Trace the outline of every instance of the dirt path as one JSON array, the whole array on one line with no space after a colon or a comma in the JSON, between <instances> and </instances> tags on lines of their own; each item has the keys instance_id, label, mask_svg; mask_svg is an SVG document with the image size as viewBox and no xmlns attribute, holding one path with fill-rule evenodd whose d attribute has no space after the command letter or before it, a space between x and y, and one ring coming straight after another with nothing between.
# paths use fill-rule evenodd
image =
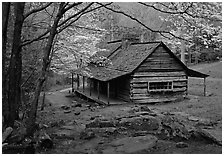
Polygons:
<instances>
[{"instance_id":1,"label":"dirt path","mask_svg":"<svg viewBox=\"0 0 224 156\"><path fill-rule=\"evenodd\" d=\"M55 107L59 106L57 107L59 107L64 104L67 105L69 105L71 103L71 99L70 98L66 98L65 95L66 94L60 91L55 91L57 92L52 92L48 93L48 95L46 97L50 103L54 104Z\"/></svg>"}]
</instances>

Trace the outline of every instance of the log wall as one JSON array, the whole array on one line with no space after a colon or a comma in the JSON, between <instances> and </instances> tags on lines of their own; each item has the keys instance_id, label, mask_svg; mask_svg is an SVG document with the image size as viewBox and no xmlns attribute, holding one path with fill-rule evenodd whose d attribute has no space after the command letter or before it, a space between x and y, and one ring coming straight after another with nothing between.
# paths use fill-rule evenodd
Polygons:
<instances>
[{"instance_id":1,"label":"log wall","mask_svg":"<svg viewBox=\"0 0 224 156\"><path fill-rule=\"evenodd\" d=\"M130 96L132 101L136 103L149 103L167 101L171 101L174 99L182 97L187 94L187 77L185 72L181 65L168 53L164 47L160 46L137 68L131 76L130 87ZM148 82L153 81L165 81L163 80L168 80L173 82L173 90L171 91L153 92L149 92L148 89Z\"/></svg>"}]
</instances>

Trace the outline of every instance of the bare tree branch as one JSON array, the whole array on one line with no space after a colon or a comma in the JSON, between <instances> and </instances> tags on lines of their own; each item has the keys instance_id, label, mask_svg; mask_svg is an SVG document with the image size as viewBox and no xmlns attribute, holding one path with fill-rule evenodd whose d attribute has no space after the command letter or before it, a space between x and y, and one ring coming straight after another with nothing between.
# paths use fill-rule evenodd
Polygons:
<instances>
[{"instance_id":1,"label":"bare tree branch","mask_svg":"<svg viewBox=\"0 0 224 156\"><path fill-rule=\"evenodd\" d=\"M104 30L94 28L82 26L78 25L74 25L74 27L82 29L84 29L92 31L104 32Z\"/></svg>"},{"instance_id":2,"label":"bare tree branch","mask_svg":"<svg viewBox=\"0 0 224 156\"><path fill-rule=\"evenodd\" d=\"M114 41L110 41L106 43L108 44L120 42L122 42L122 40L116 40Z\"/></svg>"},{"instance_id":3,"label":"bare tree branch","mask_svg":"<svg viewBox=\"0 0 224 156\"><path fill-rule=\"evenodd\" d=\"M188 10L193 6L193 2L190 3L190 5L188 5L186 9L182 11L178 11L178 10L177 6L174 6L176 11L171 11L163 10L158 8L153 5L151 5L141 2L138 3L141 4L145 6L153 8L153 9L162 13L171 14L178 15L185 14L193 18L201 18L210 19L207 17L203 16L199 16L195 14L194 15L189 13ZM163 6L164 6L170 10L172 10L172 9L162 3L158 3L160 2L156 3L159 4Z\"/></svg>"},{"instance_id":4,"label":"bare tree branch","mask_svg":"<svg viewBox=\"0 0 224 156\"><path fill-rule=\"evenodd\" d=\"M82 13L86 10L92 5L95 3L93 2L91 3L84 8L82 10L75 14L69 17L58 25L59 28L61 26L70 20L71 19L77 16Z\"/></svg>"},{"instance_id":5,"label":"bare tree branch","mask_svg":"<svg viewBox=\"0 0 224 156\"><path fill-rule=\"evenodd\" d=\"M137 22L149 30L153 32L158 32L150 28L143 23L137 19L126 13L122 11L115 10L106 6L102 4L97 2L97 4L98 4L111 11L119 14L122 14Z\"/></svg>"},{"instance_id":6,"label":"bare tree branch","mask_svg":"<svg viewBox=\"0 0 224 156\"><path fill-rule=\"evenodd\" d=\"M70 26L79 19L83 16L83 15L98 9L103 7L106 6L110 5L114 2L112 2L105 4L105 5L94 8L87 11L83 12L74 20L68 23L62 28L58 30L58 33L62 32L63 30Z\"/></svg>"},{"instance_id":7,"label":"bare tree branch","mask_svg":"<svg viewBox=\"0 0 224 156\"><path fill-rule=\"evenodd\" d=\"M62 28L57 31L57 34L61 32L75 22L80 18L81 18L81 16L85 14L98 9L104 7L102 6L101 6L91 9L87 11L86 11L89 7L93 5L93 3L90 3L90 4L77 13L72 16L68 18L58 25L58 27L60 27L73 18L76 18L74 17L78 16L76 19L68 23ZM35 38L31 40L28 40L24 41L22 45L20 46L25 46L34 42L45 39L49 36L46 35L49 33L49 28L47 31ZM111 3L113 2L106 4L105 6L113 4Z\"/></svg>"},{"instance_id":8,"label":"bare tree branch","mask_svg":"<svg viewBox=\"0 0 224 156\"><path fill-rule=\"evenodd\" d=\"M51 2L49 3L48 3L45 5L39 8L34 9L24 15L24 19L31 15L31 14L41 11L45 9L53 3Z\"/></svg>"},{"instance_id":9,"label":"bare tree branch","mask_svg":"<svg viewBox=\"0 0 224 156\"><path fill-rule=\"evenodd\" d=\"M46 8L44 10L52 19L55 12L55 6L52 12L52 14L50 14Z\"/></svg>"},{"instance_id":10,"label":"bare tree branch","mask_svg":"<svg viewBox=\"0 0 224 156\"><path fill-rule=\"evenodd\" d=\"M158 8L157 8L154 6L150 5L140 2L138 3L141 4L145 6L150 7L160 12L170 14L177 14L175 15L181 14L185 14L193 18L205 19L211 21L217 22L221 22L223 20L215 19L211 18L207 16L195 14L193 13L189 13L188 11L191 7L194 11L193 4L195 3L191 2L190 3L187 8L183 11L169 11L162 10ZM158 4L165 7L170 10L171 10L173 9L160 2L157 2L157 4ZM177 6L173 6L175 7L175 10L178 10ZM174 5L173 2L172 5Z\"/></svg>"},{"instance_id":11,"label":"bare tree branch","mask_svg":"<svg viewBox=\"0 0 224 156\"><path fill-rule=\"evenodd\" d=\"M32 43L36 41L42 40L44 37L44 39L48 37L46 36L49 32L49 28L47 31L35 38L31 40L24 41L22 45L21 43L21 46L25 46Z\"/></svg>"},{"instance_id":12,"label":"bare tree branch","mask_svg":"<svg viewBox=\"0 0 224 156\"><path fill-rule=\"evenodd\" d=\"M185 10L181 11L169 11L163 10L158 8L153 5L150 5L142 2L138 2L139 4L149 7L153 8L153 9L163 13L170 14L182 14L187 13L188 15L187 11L191 6L192 8L192 3L189 5L188 6Z\"/></svg>"},{"instance_id":13,"label":"bare tree branch","mask_svg":"<svg viewBox=\"0 0 224 156\"><path fill-rule=\"evenodd\" d=\"M127 17L128 17L134 21L135 21L144 27L152 32L154 32L158 33L162 35L163 34L168 34L178 39L184 40L186 41L190 41L183 38L178 36L177 36L174 34L170 32L161 30L154 30L150 28L146 25L140 21L136 18L135 18L128 14L122 11L115 10L106 6L102 4L97 2L97 4L98 4L111 11L116 13L121 14Z\"/></svg>"},{"instance_id":14,"label":"bare tree branch","mask_svg":"<svg viewBox=\"0 0 224 156\"><path fill-rule=\"evenodd\" d=\"M42 40L47 38L49 36L45 36L49 33L49 29L42 34L35 38L31 40L24 41L24 43L20 46L25 46L32 43L36 41ZM66 23L70 18L71 20L71 17L67 19L57 26L59 27L63 24ZM74 15L73 19L75 17ZM86 8L87 10L87 7Z\"/></svg>"},{"instance_id":15,"label":"bare tree branch","mask_svg":"<svg viewBox=\"0 0 224 156\"><path fill-rule=\"evenodd\" d=\"M83 3L84 2L77 2L79 3L74 3L70 5L64 9L65 12L72 8L72 7L77 6Z\"/></svg>"},{"instance_id":16,"label":"bare tree branch","mask_svg":"<svg viewBox=\"0 0 224 156\"><path fill-rule=\"evenodd\" d=\"M42 40L47 38L49 36L46 36L49 32L50 29L49 29L42 34L35 38L31 40L25 41L24 42L21 46L25 46L32 43L36 41ZM74 19L75 15L76 15L76 16L84 11L89 8L92 4L92 3L86 7L82 10L76 14L72 16ZM65 20L60 24L57 26L59 27L71 19L71 17L70 17Z\"/></svg>"},{"instance_id":17,"label":"bare tree branch","mask_svg":"<svg viewBox=\"0 0 224 156\"><path fill-rule=\"evenodd\" d=\"M161 4L159 5L163 6L168 9L173 9L163 3L157 2L155 3L157 4Z\"/></svg>"},{"instance_id":18,"label":"bare tree branch","mask_svg":"<svg viewBox=\"0 0 224 156\"><path fill-rule=\"evenodd\" d=\"M167 36L162 33L159 34L165 38L166 38L170 40L171 40L173 39Z\"/></svg>"},{"instance_id":19,"label":"bare tree branch","mask_svg":"<svg viewBox=\"0 0 224 156\"><path fill-rule=\"evenodd\" d=\"M21 84L21 88L24 87L29 80L32 76L34 73L36 69L33 69L32 71L26 80Z\"/></svg>"}]
</instances>

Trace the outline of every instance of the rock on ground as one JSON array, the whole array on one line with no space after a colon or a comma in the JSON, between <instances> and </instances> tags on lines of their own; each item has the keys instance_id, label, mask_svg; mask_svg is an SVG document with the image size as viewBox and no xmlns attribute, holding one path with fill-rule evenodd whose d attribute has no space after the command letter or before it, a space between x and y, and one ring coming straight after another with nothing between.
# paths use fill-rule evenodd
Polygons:
<instances>
[{"instance_id":1,"label":"rock on ground","mask_svg":"<svg viewBox=\"0 0 224 156\"><path fill-rule=\"evenodd\" d=\"M150 130L148 131L157 130L159 127L159 122L155 117L149 116L143 116L139 117L125 118L122 118L118 124L118 126L126 127L134 130Z\"/></svg>"},{"instance_id":2,"label":"rock on ground","mask_svg":"<svg viewBox=\"0 0 224 156\"><path fill-rule=\"evenodd\" d=\"M111 142L109 147L102 151L105 154L120 153L125 154L132 154L140 152L140 151L149 149L155 146L158 140L155 136L151 135L145 135L147 136L129 137L128 137L116 140Z\"/></svg>"},{"instance_id":3,"label":"rock on ground","mask_svg":"<svg viewBox=\"0 0 224 156\"><path fill-rule=\"evenodd\" d=\"M210 140L219 145L222 145L222 132L220 131L208 129L200 129L199 128L198 133L205 138Z\"/></svg>"},{"instance_id":4,"label":"rock on ground","mask_svg":"<svg viewBox=\"0 0 224 156\"><path fill-rule=\"evenodd\" d=\"M176 142L176 147L179 148L184 148L188 147L188 144L184 142L178 142L177 144Z\"/></svg>"},{"instance_id":5,"label":"rock on ground","mask_svg":"<svg viewBox=\"0 0 224 156\"><path fill-rule=\"evenodd\" d=\"M86 125L87 128L91 128L98 127L102 128L105 127L115 127L115 125L114 121L106 120L108 119L104 120L98 119L97 118L93 120L93 121Z\"/></svg>"},{"instance_id":6,"label":"rock on ground","mask_svg":"<svg viewBox=\"0 0 224 156\"><path fill-rule=\"evenodd\" d=\"M84 131L80 133L80 139L89 140L95 137L95 133L91 131Z\"/></svg>"}]
</instances>

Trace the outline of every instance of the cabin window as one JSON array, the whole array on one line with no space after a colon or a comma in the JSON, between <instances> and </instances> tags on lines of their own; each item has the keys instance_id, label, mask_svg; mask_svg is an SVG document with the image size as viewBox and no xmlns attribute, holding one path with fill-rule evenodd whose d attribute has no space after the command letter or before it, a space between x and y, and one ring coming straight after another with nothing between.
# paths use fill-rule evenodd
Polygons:
<instances>
[{"instance_id":1,"label":"cabin window","mask_svg":"<svg viewBox=\"0 0 224 156\"><path fill-rule=\"evenodd\" d=\"M148 83L148 91L151 92L166 91L172 91L173 89L173 82L171 81L151 81L149 82Z\"/></svg>"}]
</instances>

